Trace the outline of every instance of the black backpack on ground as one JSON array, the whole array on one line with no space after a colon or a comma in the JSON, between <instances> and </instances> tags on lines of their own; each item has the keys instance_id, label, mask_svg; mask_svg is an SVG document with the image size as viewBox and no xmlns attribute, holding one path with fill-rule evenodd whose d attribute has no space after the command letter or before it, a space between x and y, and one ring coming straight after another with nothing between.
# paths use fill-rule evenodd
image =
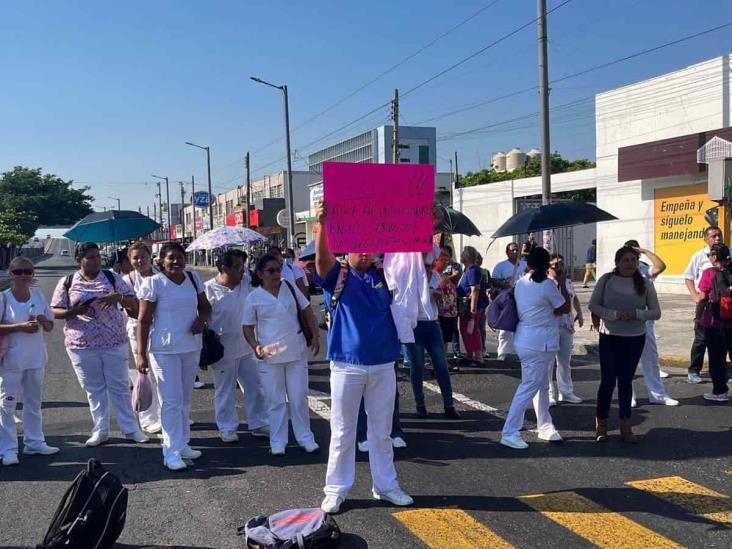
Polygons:
<instances>
[{"instance_id":1,"label":"black backpack on ground","mask_svg":"<svg viewBox=\"0 0 732 549\"><path fill-rule=\"evenodd\" d=\"M295 509L279 512L268 517L262 515L256 516L248 520L245 526L238 528L238 534L245 537L247 549L334 549L340 546L341 532L333 517L317 508L307 508L305 509Z\"/></svg>"},{"instance_id":2,"label":"black backpack on ground","mask_svg":"<svg viewBox=\"0 0 732 549\"><path fill-rule=\"evenodd\" d=\"M98 460L90 459L86 468L79 473L64 495L55 513L51 524L42 543L35 549L106 549L112 547L124 528L127 508L128 492L117 477L106 471Z\"/></svg>"}]
</instances>

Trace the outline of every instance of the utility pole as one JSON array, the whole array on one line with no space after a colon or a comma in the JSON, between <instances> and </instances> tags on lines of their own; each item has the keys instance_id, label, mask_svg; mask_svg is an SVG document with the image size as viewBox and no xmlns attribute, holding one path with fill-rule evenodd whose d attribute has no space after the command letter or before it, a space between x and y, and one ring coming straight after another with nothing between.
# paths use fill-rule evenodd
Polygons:
<instances>
[{"instance_id":1,"label":"utility pole","mask_svg":"<svg viewBox=\"0 0 732 549\"><path fill-rule=\"evenodd\" d=\"M213 198L211 178L210 148L208 146L204 149L206 150L207 160L208 185L209 203L209 214L210 220L209 229L213 230L214 226L213 215Z\"/></svg>"},{"instance_id":2,"label":"utility pole","mask_svg":"<svg viewBox=\"0 0 732 549\"><path fill-rule=\"evenodd\" d=\"M150 217L150 209L149 204L146 208L147 213L147 217Z\"/></svg>"},{"instance_id":3,"label":"utility pole","mask_svg":"<svg viewBox=\"0 0 732 549\"><path fill-rule=\"evenodd\" d=\"M455 182L453 168L453 162L452 158L449 159L450 171L450 207L453 207L453 190L455 186Z\"/></svg>"},{"instance_id":4,"label":"utility pole","mask_svg":"<svg viewBox=\"0 0 732 549\"><path fill-rule=\"evenodd\" d=\"M392 147L393 163L398 165L399 161L399 94L398 89L394 89L394 98L392 102L392 118L393 124Z\"/></svg>"},{"instance_id":5,"label":"utility pole","mask_svg":"<svg viewBox=\"0 0 732 549\"><path fill-rule=\"evenodd\" d=\"M191 177L191 194L193 209L193 234L194 240L197 236L196 210L195 199L195 179L193 175Z\"/></svg>"},{"instance_id":6,"label":"utility pole","mask_svg":"<svg viewBox=\"0 0 732 549\"><path fill-rule=\"evenodd\" d=\"M288 174L289 222L290 226L289 230L290 246L295 249L295 209L293 189L290 137L289 114L289 108L288 89L286 85L282 85L282 89L284 96L285 125L286 141L287 166Z\"/></svg>"},{"instance_id":7,"label":"utility pole","mask_svg":"<svg viewBox=\"0 0 732 549\"><path fill-rule=\"evenodd\" d=\"M546 0L537 0L537 15L539 84L540 100L541 138L542 195L542 205L547 205L551 203L551 163L550 140L549 101L549 86L547 40L547 17ZM543 240L544 247L550 251L553 247L551 241L551 231L544 231Z\"/></svg>"},{"instance_id":8,"label":"utility pole","mask_svg":"<svg viewBox=\"0 0 732 549\"><path fill-rule=\"evenodd\" d=\"M157 206L154 201L153 206L153 220L156 220L157 222ZM156 197L158 196L156 195L155 195Z\"/></svg>"},{"instance_id":9,"label":"utility pole","mask_svg":"<svg viewBox=\"0 0 732 549\"><path fill-rule=\"evenodd\" d=\"M250 189L251 183L250 178L251 174L250 159L250 154L248 151L245 158L246 170L246 227L249 228L251 227L250 218Z\"/></svg>"},{"instance_id":10,"label":"utility pole","mask_svg":"<svg viewBox=\"0 0 732 549\"><path fill-rule=\"evenodd\" d=\"M156 182L158 189L157 198L158 196L158 202L159 220L161 227L161 232L163 232L162 228L163 224L163 218L162 199L161 188L161 184L158 180L158 182Z\"/></svg>"},{"instance_id":11,"label":"utility pole","mask_svg":"<svg viewBox=\"0 0 732 549\"><path fill-rule=\"evenodd\" d=\"M166 191L167 213L168 229L168 233L170 236L171 222L171 208L169 188L169 181L167 176L165 177Z\"/></svg>"},{"instance_id":12,"label":"utility pole","mask_svg":"<svg viewBox=\"0 0 732 549\"><path fill-rule=\"evenodd\" d=\"M455 174L454 178L455 184L455 188L457 188L459 184L459 177L458 158L458 154L456 150L454 154L455 164Z\"/></svg>"},{"instance_id":13,"label":"utility pole","mask_svg":"<svg viewBox=\"0 0 732 549\"><path fill-rule=\"evenodd\" d=\"M180 180L179 185L180 183L181 201L180 214L179 214L182 227L182 238L184 241L186 232L185 225L185 193L184 182Z\"/></svg>"}]
</instances>

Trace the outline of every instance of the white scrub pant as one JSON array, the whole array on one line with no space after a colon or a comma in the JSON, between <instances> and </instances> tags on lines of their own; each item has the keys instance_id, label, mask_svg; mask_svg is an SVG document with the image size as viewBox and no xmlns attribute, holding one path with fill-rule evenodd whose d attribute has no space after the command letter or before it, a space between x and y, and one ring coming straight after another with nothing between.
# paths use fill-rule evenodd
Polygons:
<instances>
[{"instance_id":1,"label":"white scrub pant","mask_svg":"<svg viewBox=\"0 0 732 549\"><path fill-rule=\"evenodd\" d=\"M497 354L498 358L504 358L508 354L515 354L514 344L513 343L515 333L503 330L498 330L498 341Z\"/></svg>"},{"instance_id":2,"label":"white scrub pant","mask_svg":"<svg viewBox=\"0 0 732 549\"><path fill-rule=\"evenodd\" d=\"M131 395L128 372L128 363L129 353L125 344L116 347L100 349L66 349L71 361L81 387L86 392L93 423L92 434L99 433L109 433L110 427L110 418L109 401L111 400L120 430L125 434L135 433L138 429L138 425L131 403Z\"/></svg>"},{"instance_id":3,"label":"white scrub pant","mask_svg":"<svg viewBox=\"0 0 732 549\"><path fill-rule=\"evenodd\" d=\"M148 409L137 414L140 426L143 430L147 430L157 424L160 424L160 403L157 388L157 382L154 373L151 368L148 374L148 378L151 382L154 394L151 405ZM131 333L128 329L128 334L132 351L133 357L136 357L137 348L136 335ZM132 383L135 375L136 377L136 369L129 370L130 380Z\"/></svg>"},{"instance_id":4,"label":"white scrub pant","mask_svg":"<svg viewBox=\"0 0 732 549\"><path fill-rule=\"evenodd\" d=\"M7 371L0 367L0 456L10 451L18 453L18 438L14 415L20 392L24 392L23 411L23 422L24 446L31 449L36 448L43 444L45 440L42 430L42 415L41 410L44 367L14 371Z\"/></svg>"},{"instance_id":5,"label":"white scrub pant","mask_svg":"<svg viewBox=\"0 0 732 549\"><path fill-rule=\"evenodd\" d=\"M163 433L162 453L165 460L180 453L187 447L190 440L190 427L189 422L193 387L198 367L200 356L200 350L190 352L169 354L165 353L150 353L150 366L158 380L158 392L161 403L161 422Z\"/></svg>"},{"instance_id":6,"label":"white scrub pant","mask_svg":"<svg viewBox=\"0 0 732 549\"><path fill-rule=\"evenodd\" d=\"M560 347L556 354L556 375L557 387L561 395L570 395L574 393L572 377L571 376L571 358L573 343L573 333L563 328L559 328L559 333L560 337L559 341ZM552 381L554 368L554 364L552 364L549 379L549 394L555 395L554 388Z\"/></svg>"},{"instance_id":7,"label":"white scrub pant","mask_svg":"<svg viewBox=\"0 0 732 549\"><path fill-rule=\"evenodd\" d=\"M355 463L357 420L362 396L367 416L367 436L369 444L369 459L373 489L378 493L385 493L399 487L393 459L393 449L391 439L392 417L396 392L396 377L393 363L371 366L351 364L340 362L331 362L330 383L331 387L331 436L328 463L324 491L327 495L334 495L345 498L355 480Z\"/></svg>"},{"instance_id":8,"label":"white scrub pant","mask_svg":"<svg viewBox=\"0 0 732 549\"><path fill-rule=\"evenodd\" d=\"M308 380L307 359L304 355L301 359L283 363L267 363L267 373L264 378L267 389L267 399L269 407L270 441L271 448L278 449L286 447L288 440L288 411L296 441L301 446L311 445L314 441L314 436L310 428L310 422L308 402Z\"/></svg>"},{"instance_id":9,"label":"white scrub pant","mask_svg":"<svg viewBox=\"0 0 732 549\"><path fill-rule=\"evenodd\" d=\"M245 397L245 405L247 422L250 430L261 428L267 424L265 401L263 388L259 370L259 361L252 355L230 359L224 358L210 367L213 377L215 392L215 418L219 431L237 431L239 424L239 420L236 407L237 380L241 383Z\"/></svg>"},{"instance_id":10,"label":"white scrub pant","mask_svg":"<svg viewBox=\"0 0 732 549\"><path fill-rule=\"evenodd\" d=\"M646 330L645 343L640 361L643 373L643 377L648 393L650 399L659 401L668 398L660 374L660 365L654 326L654 321L646 321ZM635 399L635 392L633 396Z\"/></svg>"},{"instance_id":11,"label":"white scrub pant","mask_svg":"<svg viewBox=\"0 0 732 549\"><path fill-rule=\"evenodd\" d=\"M543 432L550 432L554 430L552 419L549 410L549 402L548 393L549 375L556 356L556 351L538 351L516 348L521 364L521 382L514 396L502 431L504 435L517 435L523 426L525 411L532 399L537 419L538 431Z\"/></svg>"}]
</instances>

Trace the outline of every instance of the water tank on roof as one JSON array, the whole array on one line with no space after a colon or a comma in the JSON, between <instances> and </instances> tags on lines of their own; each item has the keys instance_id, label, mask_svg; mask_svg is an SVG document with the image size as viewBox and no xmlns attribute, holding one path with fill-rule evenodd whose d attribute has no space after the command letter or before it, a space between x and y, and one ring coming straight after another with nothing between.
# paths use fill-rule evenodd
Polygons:
<instances>
[{"instance_id":1,"label":"water tank on roof","mask_svg":"<svg viewBox=\"0 0 732 549\"><path fill-rule=\"evenodd\" d=\"M541 155L541 151L536 148L532 148L527 154L527 157L530 159Z\"/></svg>"},{"instance_id":2,"label":"water tank on roof","mask_svg":"<svg viewBox=\"0 0 732 549\"><path fill-rule=\"evenodd\" d=\"M492 162L492 167L494 171L499 172L506 172L506 154L499 151L493 155Z\"/></svg>"},{"instance_id":3,"label":"water tank on roof","mask_svg":"<svg viewBox=\"0 0 732 549\"><path fill-rule=\"evenodd\" d=\"M522 152L520 148L514 148L507 154L506 163L506 170L510 172L520 168L524 168L526 161L526 154Z\"/></svg>"}]
</instances>

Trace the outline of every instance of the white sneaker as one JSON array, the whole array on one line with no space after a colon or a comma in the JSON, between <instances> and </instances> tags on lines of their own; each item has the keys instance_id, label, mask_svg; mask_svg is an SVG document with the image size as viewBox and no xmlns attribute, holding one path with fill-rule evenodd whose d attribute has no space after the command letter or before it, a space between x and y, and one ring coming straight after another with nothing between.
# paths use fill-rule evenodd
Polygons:
<instances>
[{"instance_id":1,"label":"white sneaker","mask_svg":"<svg viewBox=\"0 0 732 549\"><path fill-rule=\"evenodd\" d=\"M335 514L339 512L342 504L345 500L345 498L335 495L328 494L323 500L320 507L323 512L331 514Z\"/></svg>"},{"instance_id":2,"label":"white sneaker","mask_svg":"<svg viewBox=\"0 0 732 549\"><path fill-rule=\"evenodd\" d=\"M557 401L554 397L550 395L549 398L549 407L553 407L557 405Z\"/></svg>"},{"instance_id":3,"label":"white sneaker","mask_svg":"<svg viewBox=\"0 0 732 549\"><path fill-rule=\"evenodd\" d=\"M635 397L634 396L631 400L631 408L636 408L637 406L637 402Z\"/></svg>"},{"instance_id":4,"label":"white sneaker","mask_svg":"<svg viewBox=\"0 0 732 549\"><path fill-rule=\"evenodd\" d=\"M250 430L250 434L254 437L269 438L270 434L270 430L268 426L263 426L258 428Z\"/></svg>"},{"instance_id":5,"label":"white sneaker","mask_svg":"<svg viewBox=\"0 0 732 549\"><path fill-rule=\"evenodd\" d=\"M678 406L680 402L667 396L661 399L649 398L650 404L660 405L673 406Z\"/></svg>"},{"instance_id":6,"label":"white sneaker","mask_svg":"<svg viewBox=\"0 0 732 549\"><path fill-rule=\"evenodd\" d=\"M360 442L357 445L359 453L360 452L364 453L368 453L369 451L369 444L367 439L366 441Z\"/></svg>"},{"instance_id":7,"label":"white sneaker","mask_svg":"<svg viewBox=\"0 0 732 549\"><path fill-rule=\"evenodd\" d=\"M518 433L514 434L504 435L503 434L499 443L505 446L516 449L524 449L528 448L528 444L524 441Z\"/></svg>"},{"instance_id":8,"label":"white sneaker","mask_svg":"<svg viewBox=\"0 0 732 549\"><path fill-rule=\"evenodd\" d=\"M574 394L575 393L572 393L568 394L560 394L559 399L560 402L567 402L573 404L578 404L583 402L583 399L582 399Z\"/></svg>"},{"instance_id":9,"label":"white sneaker","mask_svg":"<svg viewBox=\"0 0 732 549\"><path fill-rule=\"evenodd\" d=\"M14 414L13 417L14 423L17 424L22 424L22 418L16 414Z\"/></svg>"},{"instance_id":10,"label":"white sneaker","mask_svg":"<svg viewBox=\"0 0 732 549\"><path fill-rule=\"evenodd\" d=\"M302 447L305 452L311 454L317 452L320 448L320 446L314 441Z\"/></svg>"},{"instance_id":11,"label":"white sneaker","mask_svg":"<svg viewBox=\"0 0 732 549\"><path fill-rule=\"evenodd\" d=\"M495 360L498 361L504 362L507 360L506 355L498 355Z\"/></svg>"},{"instance_id":12,"label":"white sneaker","mask_svg":"<svg viewBox=\"0 0 732 549\"><path fill-rule=\"evenodd\" d=\"M171 471L178 471L183 470L187 468L187 464L183 460L180 454L176 453L169 457L164 461L164 465Z\"/></svg>"},{"instance_id":13,"label":"white sneaker","mask_svg":"<svg viewBox=\"0 0 732 549\"><path fill-rule=\"evenodd\" d=\"M398 487L386 493L379 493L372 489L372 494L375 499L389 502L398 506L407 506L413 504L413 499L400 488Z\"/></svg>"},{"instance_id":14,"label":"white sneaker","mask_svg":"<svg viewBox=\"0 0 732 549\"><path fill-rule=\"evenodd\" d=\"M729 401L729 398L727 394L718 394L708 393L703 396L704 400L719 402L725 402Z\"/></svg>"},{"instance_id":15,"label":"white sneaker","mask_svg":"<svg viewBox=\"0 0 732 549\"><path fill-rule=\"evenodd\" d=\"M286 447L282 446L277 446L279 447L271 447L270 452L271 456L284 456L286 453Z\"/></svg>"},{"instance_id":16,"label":"white sneaker","mask_svg":"<svg viewBox=\"0 0 732 549\"><path fill-rule=\"evenodd\" d=\"M23 450L23 455L52 455L57 454L60 450L59 448L50 446L44 442L36 446L25 446Z\"/></svg>"},{"instance_id":17,"label":"white sneaker","mask_svg":"<svg viewBox=\"0 0 732 549\"><path fill-rule=\"evenodd\" d=\"M394 437L392 440L392 444L393 448L397 448L398 449L407 447L407 444L405 440L401 437Z\"/></svg>"},{"instance_id":18,"label":"white sneaker","mask_svg":"<svg viewBox=\"0 0 732 549\"><path fill-rule=\"evenodd\" d=\"M142 426L143 431L149 434L157 434L162 432L162 427L161 423L157 422L144 426Z\"/></svg>"},{"instance_id":19,"label":"white sneaker","mask_svg":"<svg viewBox=\"0 0 732 549\"><path fill-rule=\"evenodd\" d=\"M125 435L125 439L132 440L136 443L141 444L149 442L149 438L139 430L135 432Z\"/></svg>"},{"instance_id":20,"label":"white sneaker","mask_svg":"<svg viewBox=\"0 0 732 549\"><path fill-rule=\"evenodd\" d=\"M205 383L199 380L198 381L194 381L194 383L193 385L194 389L201 389L205 387Z\"/></svg>"},{"instance_id":21,"label":"white sneaker","mask_svg":"<svg viewBox=\"0 0 732 549\"><path fill-rule=\"evenodd\" d=\"M202 452L198 450L193 449L187 446L180 453L181 457L185 459L194 460L200 458L202 454Z\"/></svg>"},{"instance_id":22,"label":"white sneaker","mask_svg":"<svg viewBox=\"0 0 732 549\"><path fill-rule=\"evenodd\" d=\"M219 436L223 443L234 443L239 441L239 435L234 431L220 431Z\"/></svg>"},{"instance_id":23,"label":"white sneaker","mask_svg":"<svg viewBox=\"0 0 732 549\"><path fill-rule=\"evenodd\" d=\"M538 438L545 441L552 442L561 442L562 438L558 431L554 430L542 432L538 432Z\"/></svg>"},{"instance_id":24,"label":"white sneaker","mask_svg":"<svg viewBox=\"0 0 732 549\"><path fill-rule=\"evenodd\" d=\"M88 448L96 447L106 443L109 439L108 433L102 432L96 432L85 442L85 446Z\"/></svg>"},{"instance_id":25,"label":"white sneaker","mask_svg":"<svg viewBox=\"0 0 732 549\"><path fill-rule=\"evenodd\" d=\"M7 451L2 457L2 464L6 466L19 465L19 460L16 452L12 451Z\"/></svg>"},{"instance_id":26,"label":"white sneaker","mask_svg":"<svg viewBox=\"0 0 732 549\"><path fill-rule=\"evenodd\" d=\"M660 369L659 373L661 378L667 378L671 375L669 373L661 369Z\"/></svg>"}]
</instances>

